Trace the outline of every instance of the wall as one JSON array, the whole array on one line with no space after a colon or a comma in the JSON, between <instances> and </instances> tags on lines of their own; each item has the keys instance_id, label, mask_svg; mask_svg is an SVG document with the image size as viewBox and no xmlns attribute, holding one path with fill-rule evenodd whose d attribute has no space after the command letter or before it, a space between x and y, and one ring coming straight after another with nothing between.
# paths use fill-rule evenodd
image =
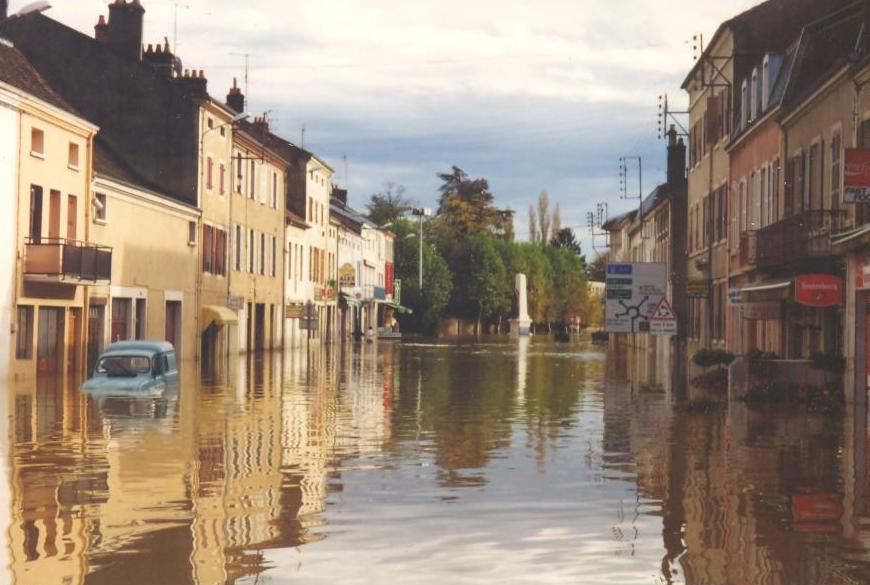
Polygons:
<instances>
[{"instance_id":1,"label":"wall","mask_svg":"<svg viewBox=\"0 0 870 585\"><path fill-rule=\"evenodd\" d=\"M4 380L8 374L9 362L12 358L14 336L12 332L14 302L13 287L15 280L15 234L16 180L18 161L18 150L19 144L16 138L19 134L19 117L13 105L11 96L7 97L0 92L0 381Z\"/></svg>"},{"instance_id":2,"label":"wall","mask_svg":"<svg viewBox=\"0 0 870 585\"><path fill-rule=\"evenodd\" d=\"M197 242L189 243L189 224L199 225L199 213L196 209L178 204L166 198L100 175L95 179L93 191L106 194L106 221L92 224L92 241L113 248L111 288L120 293L118 287L145 289L146 315L145 337L149 339L165 339L166 300L180 300L182 304L181 345L177 350L182 360L195 358L198 337L196 330L197 301L196 279L199 257ZM112 291L107 285L92 290L92 297L102 297L108 299ZM109 342L109 328L107 323L104 342ZM130 237L130 233L136 233L135 239ZM146 224L148 229L139 229Z\"/></svg>"}]
</instances>

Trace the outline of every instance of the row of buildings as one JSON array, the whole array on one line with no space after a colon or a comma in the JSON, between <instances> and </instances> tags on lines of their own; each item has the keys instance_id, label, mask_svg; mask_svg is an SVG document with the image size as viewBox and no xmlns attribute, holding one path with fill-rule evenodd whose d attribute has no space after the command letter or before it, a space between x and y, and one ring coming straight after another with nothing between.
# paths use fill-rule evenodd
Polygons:
<instances>
[{"instance_id":1,"label":"row of buildings","mask_svg":"<svg viewBox=\"0 0 870 585\"><path fill-rule=\"evenodd\" d=\"M870 310L870 200L851 183L860 176L862 151L870 148L870 4L860 0L769 0L722 23L681 84L688 96L688 160L674 177L669 163L668 182L648 196L639 209L610 219L605 226L611 236L611 253L616 261L667 262L679 330L673 341L626 337L617 342L637 350L629 366L637 380L669 386L694 353L701 348L723 349L742 355L756 348L793 361L821 353L845 356L847 398L864 399L870 367ZM680 142L671 131L669 149Z\"/></svg>"},{"instance_id":2,"label":"row of buildings","mask_svg":"<svg viewBox=\"0 0 870 585\"><path fill-rule=\"evenodd\" d=\"M210 96L204 71L185 69L167 41L143 45L144 8L138 0L114 0L108 7L108 19L100 15L91 37L35 11L9 15L4 0L0 5L0 327L0 378L60 374L88 369L107 343L123 339L160 338L173 342L182 359L201 358L205 363L233 353L328 341L393 322L393 235L347 207L347 193L333 188L333 169L321 158L273 133L265 117L249 118L243 93L234 85L223 100Z\"/></svg>"}]
</instances>

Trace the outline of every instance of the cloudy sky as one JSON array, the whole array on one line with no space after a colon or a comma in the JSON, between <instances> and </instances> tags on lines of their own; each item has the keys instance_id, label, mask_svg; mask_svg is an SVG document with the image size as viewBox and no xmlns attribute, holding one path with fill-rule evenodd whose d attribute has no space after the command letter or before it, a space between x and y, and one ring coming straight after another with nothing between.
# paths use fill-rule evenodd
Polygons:
<instances>
[{"instance_id":1,"label":"cloudy sky","mask_svg":"<svg viewBox=\"0 0 870 585\"><path fill-rule=\"evenodd\" d=\"M141 0L146 9L145 43L174 38L174 15L177 11L178 52L186 67L206 70L212 96L224 96L234 76L244 78L245 53L249 55L248 108L253 114L267 111L275 129L289 139L300 142L304 126L306 146L334 165L339 186L348 182L352 203L359 207L388 181L405 185L414 201L433 206L438 181L434 174L456 164L474 176L486 176L499 204L517 210L517 238L527 237L527 208L544 188L562 207L563 223L576 228L591 253L584 217L600 201L608 201L611 214L631 208L632 202L619 199L617 160L622 155L643 155L644 191L663 179L664 147L657 137L657 95L668 92L674 105L685 104L679 85L692 62L691 36L699 32L709 39L719 22L755 4L754 0L381 0L319 0L315 2L264 0ZM99 13L106 13L107 0L52 0L51 16L91 35ZM12 0L12 11L26 2Z\"/></svg>"}]
</instances>

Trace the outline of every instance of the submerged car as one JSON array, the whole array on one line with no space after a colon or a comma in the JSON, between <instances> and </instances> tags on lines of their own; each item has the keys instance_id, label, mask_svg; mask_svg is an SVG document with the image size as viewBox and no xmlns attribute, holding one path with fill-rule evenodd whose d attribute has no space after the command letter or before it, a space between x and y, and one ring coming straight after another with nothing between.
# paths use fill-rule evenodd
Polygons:
<instances>
[{"instance_id":1,"label":"submerged car","mask_svg":"<svg viewBox=\"0 0 870 585\"><path fill-rule=\"evenodd\" d=\"M133 393L157 395L161 394L169 387L177 385L178 373L175 352L172 344L164 341L124 341L111 344L99 357L91 377L81 386L82 390L91 393L102 393L113 394L129 392Z\"/></svg>"}]
</instances>

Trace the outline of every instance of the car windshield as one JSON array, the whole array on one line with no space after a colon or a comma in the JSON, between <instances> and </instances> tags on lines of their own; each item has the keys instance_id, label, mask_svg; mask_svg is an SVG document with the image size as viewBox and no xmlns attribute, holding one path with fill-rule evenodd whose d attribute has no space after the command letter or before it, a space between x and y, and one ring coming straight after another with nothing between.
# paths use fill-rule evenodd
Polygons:
<instances>
[{"instance_id":1,"label":"car windshield","mask_svg":"<svg viewBox=\"0 0 870 585\"><path fill-rule=\"evenodd\" d=\"M97 368L97 373L106 373L110 375L123 376L134 376L138 374L147 373L151 372L151 362L149 357L145 356L108 356L100 359Z\"/></svg>"}]
</instances>

